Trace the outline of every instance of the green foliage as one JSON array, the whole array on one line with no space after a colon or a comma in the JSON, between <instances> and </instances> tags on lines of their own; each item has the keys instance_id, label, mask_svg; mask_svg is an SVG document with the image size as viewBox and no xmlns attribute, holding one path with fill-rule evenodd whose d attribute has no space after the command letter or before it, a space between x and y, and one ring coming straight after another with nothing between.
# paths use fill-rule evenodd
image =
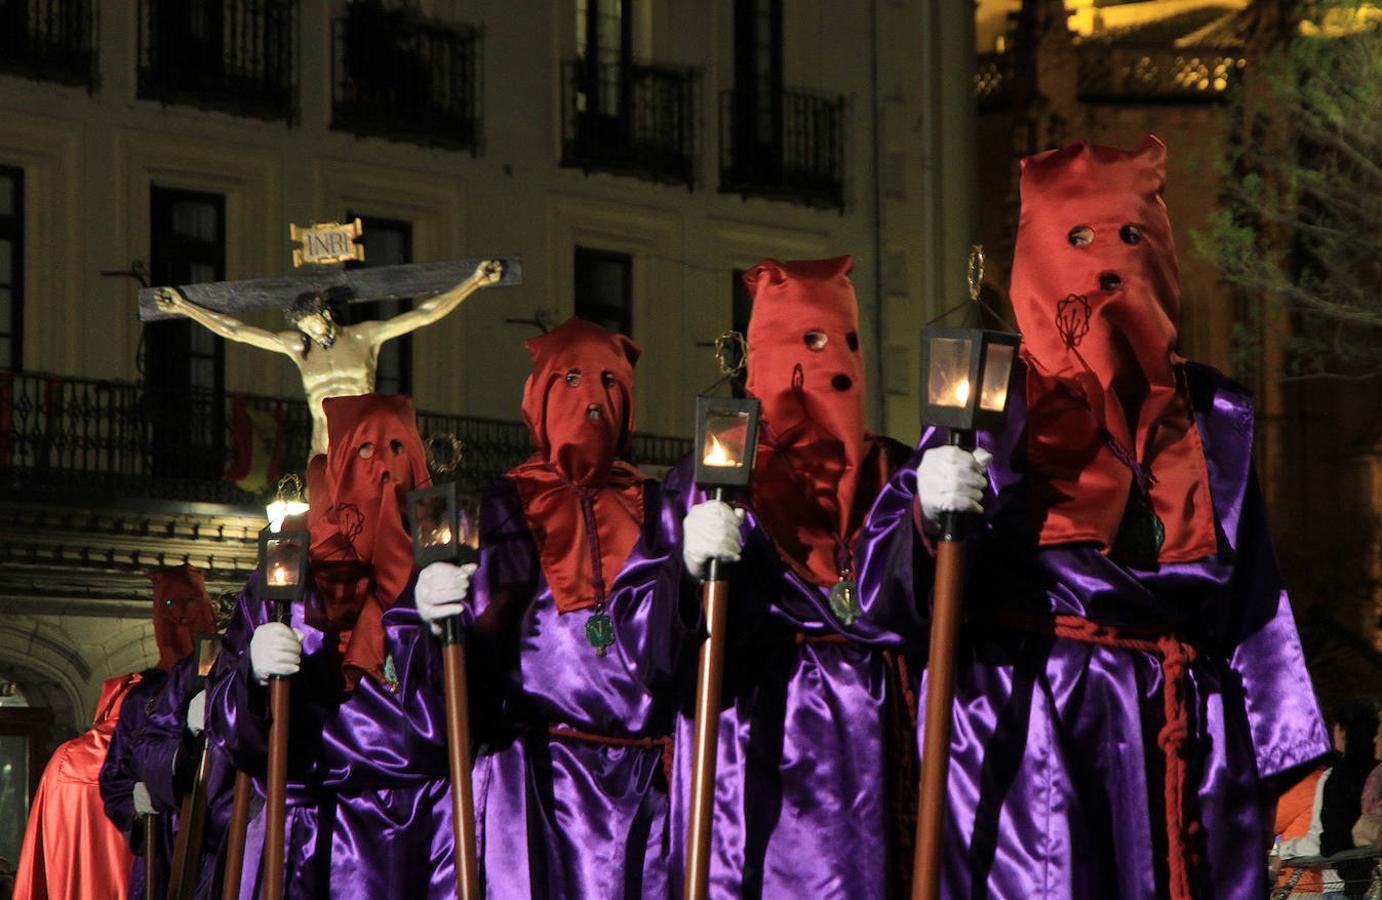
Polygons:
<instances>
[{"instance_id":1,"label":"green foliage","mask_svg":"<svg viewBox=\"0 0 1382 900\"><path fill-rule=\"evenodd\" d=\"M1224 160L1224 207L1193 235L1197 250L1213 262L1244 299L1248 320L1239 333L1257 338L1275 323L1289 320L1289 375L1302 376L1327 374L1382 375L1382 10L1361 0L1324 0L1314 5L1299 37L1255 63L1255 72L1236 98L1240 134Z\"/></svg>"}]
</instances>

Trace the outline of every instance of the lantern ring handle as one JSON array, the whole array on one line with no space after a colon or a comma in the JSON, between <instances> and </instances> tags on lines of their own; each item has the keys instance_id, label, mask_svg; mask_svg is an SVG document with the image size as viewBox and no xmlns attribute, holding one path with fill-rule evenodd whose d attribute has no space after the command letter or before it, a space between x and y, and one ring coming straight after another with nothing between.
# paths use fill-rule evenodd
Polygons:
<instances>
[{"instance_id":1,"label":"lantern ring handle","mask_svg":"<svg viewBox=\"0 0 1382 900\"><path fill-rule=\"evenodd\" d=\"M427 464L433 471L443 474L452 473L460 464L464 455L465 443L452 432L430 433L424 444Z\"/></svg>"},{"instance_id":2,"label":"lantern ring handle","mask_svg":"<svg viewBox=\"0 0 1382 900\"><path fill-rule=\"evenodd\" d=\"M716 337L714 343L714 352L720 372L724 377L733 377L742 373L746 367L748 344L746 337L740 332L736 330L728 330ZM731 347L737 350L737 362L730 362Z\"/></svg>"}]
</instances>

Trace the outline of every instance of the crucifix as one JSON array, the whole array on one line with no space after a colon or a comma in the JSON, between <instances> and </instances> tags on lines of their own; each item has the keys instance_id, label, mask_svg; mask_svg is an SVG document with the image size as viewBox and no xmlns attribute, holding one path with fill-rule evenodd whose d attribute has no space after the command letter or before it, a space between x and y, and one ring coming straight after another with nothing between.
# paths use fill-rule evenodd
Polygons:
<instances>
[{"instance_id":1,"label":"crucifix","mask_svg":"<svg viewBox=\"0 0 1382 900\"><path fill-rule=\"evenodd\" d=\"M294 250L294 263L301 271L288 276L236 282L205 283L144 289L139 294L141 320L148 322L184 315L223 338L289 356L299 369L313 420L311 454L326 453L328 440L322 401L328 397L372 393L380 348L386 342L441 320L481 287L521 284L521 262L514 257L345 270L346 260L363 260L363 247L353 241L362 233L359 219L351 223L291 228L302 249ZM385 320L344 324L336 321L331 304L381 301L425 297L416 307ZM244 323L232 313L265 308L281 308L292 328L276 332Z\"/></svg>"}]
</instances>

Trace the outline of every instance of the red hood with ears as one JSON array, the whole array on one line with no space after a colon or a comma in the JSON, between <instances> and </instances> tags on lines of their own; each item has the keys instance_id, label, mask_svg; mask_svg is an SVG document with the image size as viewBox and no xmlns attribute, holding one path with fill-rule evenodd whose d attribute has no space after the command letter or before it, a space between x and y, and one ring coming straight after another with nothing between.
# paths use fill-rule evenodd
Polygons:
<instances>
[{"instance_id":1,"label":"red hood with ears","mask_svg":"<svg viewBox=\"0 0 1382 900\"><path fill-rule=\"evenodd\" d=\"M616 457L627 450L633 434L633 368L642 352L636 342L573 316L549 333L524 341L534 368L525 384L522 408L537 453L572 483L582 486L602 483Z\"/></svg>"},{"instance_id":2,"label":"red hood with ears","mask_svg":"<svg viewBox=\"0 0 1382 900\"><path fill-rule=\"evenodd\" d=\"M860 342L858 302L849 277L854 258L845 256L830 259L782 262L765 259L743 276L752 296L752 310L748 328L747 391L763 404L763 434L753 477L754 506L759 518L774 539L783 558L819 584L833 584L848 565L846 550L863 518L859 508L872 502L880 453L865 429L865 370Z\"/></svg>"},{"instance_id":3,"label":"red hood with ears","mask_svg":"<svg viewBox=\"0 0 1382 900\"><path fill-rule=\"evenodd\" d=\"M431 484L412 401L406 396L369 394L327 398L323 403L327 419L329 446L323 479L309 467L309 483L314 494L311 506L311 554L314 578L324 604L329 627L340 632L346 685L353 688L360 672L381 676L384 660L382 613L394 604L410 580L413 566L412 543L403 522L407 492ZM320 501L325 503L325 512L317 513Z\"/></svg>"},{"instance_id":4,"label":"red hood with ears","mask_svg":"<svg viewBox=\"0 0 1382 900\"><path fill-rule=\"evenodd\" d=\"M534 368L525 385L522 408L536 449L534 456L505 475L515 484L548 583L559 611L565 613L601 604L637 540L643 520L643 477L637 468L618 458L632 440L634 399L633 368L641 353L637 344L625 336L573 317L549 333L525 341Z\"/></svg>"},{"instance_id":5,"label":"red hood with ears","mask_svg":"<svg viewBox=\"0 0 1382 900\"><path fill-rule=\"evenodd\" d=\"M159 652L158 667L169 672L177 662L193 651L197 634L207 634L216 632L215 616L205 586L204 576L198 569L186 564L152 571L148 576L153 585L152 615L156 642Z\"/></svg>"},{"instance_id":6,"label":"red hood with ears","mask_svg":"<svg viewBox=\"0 0 1382 900\"><path fill-rule=\"evenodd\" d=\"M1081 142L1022 160L1021 207L1010 292L1028 366L1029 453L1040 505L1046 506L1042 544L1092 541L1106 549L1113 549L1136 478L1120 454L1148 470L1149 498L1166 531L1158 559L1164 563L1198 559L1216 552L1216 542L1204 459L1183 380L1175 327L1181 295L1172 229L1162 195L1165 184L1166 145L1151 135L1133 152Z\"/></svg>"}]
</instances>

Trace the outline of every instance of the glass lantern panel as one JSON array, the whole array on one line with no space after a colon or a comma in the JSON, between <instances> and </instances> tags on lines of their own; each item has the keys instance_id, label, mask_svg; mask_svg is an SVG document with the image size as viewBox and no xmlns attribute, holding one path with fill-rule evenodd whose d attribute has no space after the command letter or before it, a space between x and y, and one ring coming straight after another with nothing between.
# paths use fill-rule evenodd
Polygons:
<instances>
[{"instance_id":1,"label":"glass lantern panel","mask_svg":"<svg viewBox=\"0 0 1382 900\"><path fill-rule=\"evenodd\" d=\"M968 406L972 389L969 378L971 356L973 348L973 340L961 338L933 338L930 343L930 370L927 374L928 400L934 406L961 408Z\"/></svg>"},{"instance_id":2,"label":"glass lantern panel","mask_svg":"<svg viewBox=\"0 0 1382 900\"><path fill-rule=\"evenodd\" d=\"M415 502L415 513L418 532L416 538L420 549L452 545L455 536L452 532L447 499L444 495L426 495Z\"/></svg>"},{"instance_id":3,"label":"glass lantern panel","mask_svg":"<svg viewBox=\"0 0 1382 900\"><path fill-rule=\"evenodd\" d=\"M1009 382L1014 356L1014 348L1010 344L988 344L980 396L980 408L986 411L1002 412L1006 405Z\"/></svg>"},{"instance_id":4,"label":"glass lantern panel","mask_svg":"<svg viewBox=\"0 0 1382 900\"><path fill-rule=\"evenodd\" d=\"M743 466L747 453L746 444L750 414L747 410L727 408L713 408L707 411L704 432L704 443L701 449L702 465L719 468L739 468Z\"/></svg>"},{"instance_id":5,"label":"glass lantern panel","mask_svg":"<svg viewBox=\"0 0 1382 900\"><path fill-rule=\"evenodd\" d=\"M461 545L475 549L479 549L479 531L477 521L477 516L468 509L463 509L458 510L457 521L459 534L458 538Z\"/></svg>"},{"instance_id":6,"label":"glass lantern panel","mask_svg":"<svg viewBox=\"0 0 1382 900\"><path fill-rule=\"evenodd\" d=\"M306 551L305 547L299 539L267 538L265 545L265 563L268 585L274 587L289 587L298 585L302 568L301 564Z\"/></svg>"}]
</instances>

